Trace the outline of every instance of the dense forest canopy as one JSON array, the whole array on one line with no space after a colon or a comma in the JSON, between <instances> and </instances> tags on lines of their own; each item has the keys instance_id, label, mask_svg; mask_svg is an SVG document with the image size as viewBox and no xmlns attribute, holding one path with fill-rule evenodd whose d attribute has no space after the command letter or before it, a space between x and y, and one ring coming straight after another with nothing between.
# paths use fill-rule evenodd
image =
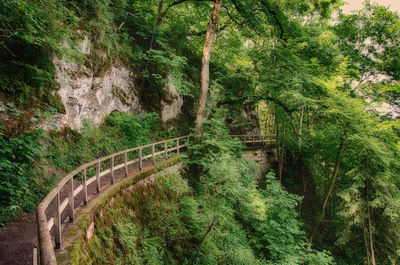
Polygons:
<instances>
[{"instance_id":1,"label":"dense forest canopy","mask_svg":"<svg viewBox=\"0 0 400 265\"><path fill-rule=\"evenodd\" d=\"M0 111L0 121L0 224L10 222L23 211L31 212L58 178L52 169L70 171L81 163L128 147L147 143L151 140L191 132L197 136L185 159L193 173L174 184L172 178L158 182L150 195L157 201L163 193L172 207L165 205L155 210L174 216L174 240L168 240L152 216L145 216L155 234L147 234L139 221L128 226L118 223L113 231L103 230L94 246L107 248L107 240L122 233L132 233L143 240L142 247L125 243L144 263L216 264L400 264L400 125L396 113L382 113L377 111L381 103L400 108L400 14L366 0L363 8L351 14L343 14L340 0L145 0L7 0L0 2ZM154 100L163 97L165 84L170 80L184 99L185 120L170 130L159 122L157 114L111 113L99 126L88 120L80 131L65 128L43 131L39 125L50 121L55 114L66 112L58 95L53 62L54 56L94 68L95 76L101 76L112 64L124 64L137 73L142 102L148 112L158 112ZM241 144L229 136L236 132L247 133L255 129L267 137L276 135L276 170L257 183L251 176L252 168L241 156ZM91 40L91 54L81 54L78 46L86 36ZM132 204L120 202L120 212L141 200L132 195ZM111 256L121 258L120 251L98 254L105 260ZM151 262L149 253L163 252ZM141 209L149 215L154 204ZM117 211L106 223L122 214ZM132 262L128 256L123 262Z\"/></svg>"}]
</instances>

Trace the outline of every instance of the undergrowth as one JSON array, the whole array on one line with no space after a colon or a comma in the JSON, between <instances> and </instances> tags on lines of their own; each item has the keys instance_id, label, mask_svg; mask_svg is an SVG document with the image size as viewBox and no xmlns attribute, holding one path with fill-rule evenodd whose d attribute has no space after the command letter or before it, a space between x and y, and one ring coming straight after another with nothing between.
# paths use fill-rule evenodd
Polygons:
<instances>
[{"instance_id":1,"label":"undergrowth","mask_svg":"<svg viewBox=\"0 0 400 265\"><path fill-rule=\"evenodd\" d=\"M57 180L62 177L61 170L68 173L82 164L112 153L153 142L161 138L175 137L176 130L169 132L161 129L158 114L144 113L138 115L126 113L113 112L105 118L101 124L97 125L89 120L85 121L80 131L65 128L59 131L52 131L47 134L42 130L36 129L31 132L22 135L8 138L0 133L0 225L10 222L23 212L31 212L49 191Z\"/></svg>"},{"instance_id":2,"label":"undergrowth","mask_svg":"<svg viewBox=\"0 0 400 265\"><path fill-rule=\"evenodd\" d=\"M34 210L36 206L48 191L53 184L55 176L53 175L42 177L43 168L37 166L37 162L44 153L41 143L46 136L42 130L36 130L30 133L27 133L19 137L15 137L9 140L0 138L0 220L0 226L3 224L12 220L22 212L29 212Z\"/></svg>"},{"instance_id":3,"label":"undergrowth","mask_svg":"<svg viewBox=\"0 0 400 265\"><path fill-rule=\"evenodd\" d=\"M254 177L256 167L254 163L243 158L240 153L241 145L229 137L227 129L219 119L213 119L206 124L203 135L192 144L187 163L191 164L194 160L202 171L194 181L189 170L189 176L182 176L177 170L156 176L155 182L126 193L115 201L112 206L96 219L95 233L82 251L81 264L333 264L333 260L328 253L315 251L306 242L305 234L295 208L300 198L285 191L275 179L273 172L265 177L266 188L258 187ZM206 149L210 150L200 155L200 150Z\"/></svg>"}]
</instances>

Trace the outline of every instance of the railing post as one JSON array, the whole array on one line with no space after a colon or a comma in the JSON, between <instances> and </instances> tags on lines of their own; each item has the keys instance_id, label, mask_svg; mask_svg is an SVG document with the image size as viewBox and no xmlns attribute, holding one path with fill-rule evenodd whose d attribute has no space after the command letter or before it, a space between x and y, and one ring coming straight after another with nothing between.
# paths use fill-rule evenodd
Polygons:
<instances>
[{"instance_id":1,"label":"railing post","mask_svg":"<svg viewBox=\"0 0 400 265\"><path fill-rule=\"evenodd\" d=\"M58 191L53 201L54 206L53 215L54 223L54 227L53 232L54 230L55 245L55 249L61 249L61 226L60 199L60 195Z\"/></svg>"},{"instance_id":2,"label":"railing post","mask_svg":"<svg viewBox=\"0 0 400 265\"><path fill-rule=\"evenodd\" d=\"M152 148L152 158L154 164L155 162L155 146L153 143Z\"/></svg>"},{"instance_id":3,"label":"railing post","mask_svg":"<svg viewBox=\"0 0 400 265\"><path fill-rule=\"evenodd\" d=\"M142 158L142 147L140 147L139 150L139 170L141 171L143 167L142 161L143 163Z\"/></svg>"},{"instance_id":4,"label":"railing post","mask_svg":"<svg viewBox=\"0 0 400 265\"><path fill-rule=\"evenodd\" d=\"M69 180L70 185L69 183L68 200L68 204L69 208L68 213L71 224L74 220L74 204L73 189L74 191L73 182L73 178L71 178L70 182Z\"/></svg>"},{"instance_id":5,"label":"railing post","mask_svg":"<svg viewBox=\"0 0 400 265\"><path fill-rule=\"evenodd\" d=\"M102 162L98 162L96 166L96 189L97 193L100 193L100 163Z\"/></svg>"},{"instance_id":6,"label":"railing post","mask_svg":"<svg viewBox=\"0 0 400 265\"><path fill-rule=\"evenodd\" d=\"M128 172L127 157L127 152L124 152L124 163L125 177L128 177Z\"/></svg>"},{"instance_id":7,"label":"railing post","mask_svg":"<svg viewBox=\"0 0 400 265\"><path fill-rule=\"evenodd\" d=\"M34 246L33 251L33 265L37 265L38 263L38 261L37 248L38 247Z\"/></svg>"},{"instance_id":8,"label":"railing post","mask_svg":"<svg viewBox=\"0 0 400 265\"><path fill-rule=\"evenodd\" d=\"M178 156L180 154L179 145L179 138L176 139L177 152Z\"/></svg>"},{"instance_id":9,"label":"railing post","mask_svg":"<svg viewBox=\"0 0 400 265\"><path fill-rule=\"evenodd\" d=\"M86 166L83 170L82 174L83 182L83 202L86 207L87 203L87 181Z\"/></svg>"},{"instance_id":10,"label":"railing post","mask_svg":"<svg viewBox=\"0 0 400 265\"><path fill-rule=\"evenodd\" d=\"M254 137L255 139L254 133L252 136L252 145L254 146L255 141Z\"/></svg>"},{"instance_id":11,"label":"railing post","mask_svg":"<svg viewBox=\"0 0 400 265\"><path fill-rule=\"evenodd\" d=\"M167 141L165 141L164 150L165 148L165 157L168 158L168 150Z\"/></svg>"},{"instance_id":12,"label":"railing post","mask_svg":"<svg viewBox=\"0 0 400 265\"><path fill-rule=\"evenodd\" d=\"M112 156L110 160L110 180L111 184L114 184L115 180L114 177L114 156Z\"/></svg>"}]
</instances>

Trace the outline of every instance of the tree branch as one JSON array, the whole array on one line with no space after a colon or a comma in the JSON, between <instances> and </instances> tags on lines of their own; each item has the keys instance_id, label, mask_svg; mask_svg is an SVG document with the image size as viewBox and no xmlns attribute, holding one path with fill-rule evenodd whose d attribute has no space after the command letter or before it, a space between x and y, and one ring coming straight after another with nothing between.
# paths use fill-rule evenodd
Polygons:
<instances>
[{"instance_id":1,"label":"tree branch","mask_svg":"<svg viewBox=\"0 0 400 265\"><path fill-rule=\"evenodd\" d=\"M216 221L216 217L214 215L214 218L212 222L208 228L206 232L203 236L199 244L199 246L201 245L206 237L211 231Z\"/></svg>"},{"instance_id":2,"label":"tree branch","mask_svg":"<svg viewBox=\"0 0 400 265\"><path fill-rule=\"evenodd\" d=\"M167 6L165 10L161 13L161 18L162 18L166 15L170 8L171 8L184 2L188 1L190 0L179 0L177 1L176 1Z\"/></svg>"},{"instance_id":3,"label":"tree branch","mask_svg":"<svg viewBox=\"0 0 400 265\"><path fill-rule=\"evenodd\" d=\"M191 0L178 0L174 2L167 6L165 10L161 13L161 17L164 17L166 15L170 8L171 8L177 5L181 4L185 2L189 1ZM214 2L211 0L195 0L198 2Z\"/></svg>"},{"instance_id":4,"label":"tree branch","mask_svg":"<svg viewBox=\"0 0 400 265\"><path fill-rule=\"evenodd\" d=\"M274 18L275 22L278 26L280 30L280 34L279 38L286 42L287 44L287 38L284 37L284 30L283 26L278 17L277 13L273 10L272 10L270 6L266 4L263 0L258 0L268 11L272 16Z\"/></svg>"},{"instance_id":5,"label":"tree branch","mask_svg":"<svg viewBox=\"0 0 400 265\"><path fill-rule=\"evenodd\" d=\"M245 12L243 12L242 8L240 8L236 1L237 0L232 0L232 2L235 7L235 8L239 14L241 14L242 17L249 22L250 26L258 36L262 36L263 35L259 33L256 26L253 21L253 20L248 18L248 16L246 16ZM244 22L243 23L244 25Z\"/></svg>"},{"instance_id":6,"label":"tree branch","mask_svg":"<svg viewBox=\"0 0 400 265\"><path fill-rule=\"evenodd\" d=\"M205 31L195 32L191 33L191 36L195 36L199 37L205 35L207 33L206 29ZM223 30L229 25L231 24L229 23L228 23L224 25L219 28L219 31Z\"/></svg>"},{"instance_id":7,"label":"tree branch","mask_svg":"<svg viewBox=\"0 0 400 265\"><path fill-rule=\"evenodd\" d=\"M295 134L301 139L312 149L316 152L319 152L319 150L312 145L308 140L304 138L302 134L299 134L299 133L295 125L292 117L291 114L294 110L289 109L287 106L275 98L274 98L267 96L260 96L258 99L266 100L271 101L282 107L284 111L285 111L289 118L291 126Z\"/></svg>"},{"instance_id":8,"label":"tree branch","mask_svg":"<svg viewBox=\"0 0 400 265\"><path fill-rule=\"evenodd\" d=\"M14 57L18 57L14 54L16 53L14 53L2 42L0 42L0 44Z\"/></svg>"},{"instance_id":9,"label":"tree branch","mask_svg":"<svg viewBox=\"0 0 400 265\"><path fill-rule=\"evenodd\" d=\"M234 23L240 27L242 27L244 24L244 22L240 23L234 18L233 17L229 10L226 6L223 6L223 7L226 11L228 16Z\"/></svg>"}]
</instances>

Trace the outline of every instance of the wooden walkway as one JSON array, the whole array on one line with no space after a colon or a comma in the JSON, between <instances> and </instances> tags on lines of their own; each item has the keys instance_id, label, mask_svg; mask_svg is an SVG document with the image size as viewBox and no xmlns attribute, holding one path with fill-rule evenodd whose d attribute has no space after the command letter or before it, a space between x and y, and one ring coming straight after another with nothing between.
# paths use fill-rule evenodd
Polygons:
<instances>
[{"instance_id":1,"label":"wooden walkway","mask_svg":"<svg viewBox=\"0 0 400 265\"><path fill-rule=\"evenodd\" d=\"M146 166L153 166L152 162L161 157L168 157L172 152L178 155L188 146L189 140L189 135L166 140L129 149L103 157L82 165L61 179L57 185L48 194L37 208L38 244L38 248L33 248L33 265L40 264L53 265L57 264L56 260L55 249L60 249L63 245L63 223L75 221L75 213L78 207L85 206L91 197L90 194L99 193L107 186L112 185L116 182L116 179L121 179L136 171L140 171ZM247 145L256 146L271 144L273 142L272 138L268 139L258 135L231 135L238 138ZM77 177L82 180L76 180Z\"/></svg>"}]
</instances>

